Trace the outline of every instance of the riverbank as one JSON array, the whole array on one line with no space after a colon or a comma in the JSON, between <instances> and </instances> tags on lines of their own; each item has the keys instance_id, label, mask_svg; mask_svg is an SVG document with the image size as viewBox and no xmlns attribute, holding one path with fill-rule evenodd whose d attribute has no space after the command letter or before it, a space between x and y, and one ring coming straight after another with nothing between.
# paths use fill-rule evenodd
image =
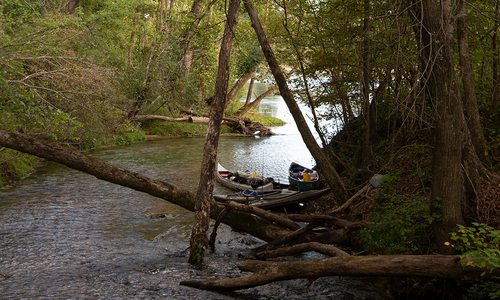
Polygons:
<instances>
[{"instance_id":1,"label":"riverbank","mask_svg":"<svg viewBox=\"0 0 500 300\"><path fill-rule=\"evenodd\" d=\"M206 124L201 124L177 122L147 121L141 124L133 123L127 121L119 125L112 133L108 130L101 130L101 135L95 132L89 136L61 142L75 147L83 151L93 151L110 147L131 145L149 140L172 137L203 137L206 133ZM3 147L0 151L0 189L30 175L40 165L41 160L37 157L4 148ZM249 115L253 122L259 122L265 126L280 126L286 123L278 118L255 112L251 112ZM221 136L233 134L232 129L223 124L221 131ZM56 136L52 140L59 140Z\"/></svg>"},{"instance_id":2,"label":"riverbank","mask_svg":"<svg viewBox=\"0 0 500 300\"><path fill-rule=\"evenodd\" d=\"M83 173L55 164L46 164L21 184L1 191L2 207L0 214L3 241L2 250L5 255L1 263L0 290L5 297L20 298L53 297L118 298L255 299L280 299L293 295L298 299L354 299L379 298L370 283L358 279L333 277L320 278L311 285L306 279L280 282L227 295L179 286L180 281L192 278L220 277L230 275L238 276L242 273L236 269L237 255L263 242L252 237L236 232L225 226L219 228L215 254L207 253L207 265L201 270L194 270L187 262L187 251L193 216L191 212L155 197L102 181ZM99 159L173 184L192 191L197 189L204 137L173 137L171 138L96 151L93 156ZM219 157L230 166L255 166L262 162L261 158L248 153L271 153L281 151L278 156L268 157L265 172L271 174L286 173L287 163L281 157L292 157L296 151L294 138L278 135L259 139L236 136L221 137ZM163 212L162 218L151 218L157 212ZM217 193L227 192L216 185Z\"/></svg>"}]
</instances>

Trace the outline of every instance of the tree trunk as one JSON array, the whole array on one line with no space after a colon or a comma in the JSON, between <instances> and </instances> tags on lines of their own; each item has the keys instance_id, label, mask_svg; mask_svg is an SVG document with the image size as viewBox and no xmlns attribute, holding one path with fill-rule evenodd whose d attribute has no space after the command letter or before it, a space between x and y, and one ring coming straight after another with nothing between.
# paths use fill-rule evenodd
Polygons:
<instances>
[{"instance_id":1,"label":"tree trunk","mask_svg":"<svg viewBox=\"0 0 500 300\"><path fill-rule=\"evenodd\" d=\"M155 51L155 47L150 48L150 52L147 65L146 66L145 75L142 87L133 104L131 108L128 113L127 118L130 120L136 117L143 105L146 99L147 94L148 94L152 76L150 71L153 58Z\"/></svg>"},{"instance_id":2,"label":"tree trunk","mask_svg":"<svg viewBox=\"0 0 500 300\"><path fill-rule=\"evenodd\" d=\"M361 47L362 77L361 75L362 113L362 119L363 123L360 152L360 165L363 172L363 177L367 177L369 172L369 167L372 157L372 153L370 139L370 61L370 44L369 37L370 23L369 19L370 9L370 4L369 0L364 0L363 5L363 39Z\"/></svg>"},{"instance_id":3,"label":"tree trunk","mask_svg":"<svg viewBox=\"0 0 500 300\"><path fill-rule=\"evenodd\" d=\"M190 252L189 263L197 265L201 265L204 257L204 252L208 244L207 234L210 218L210 204L213 198L213 192L217 160L217 151L222 120L225 106L228 80L229 80L229 67L232 43L236 28L238 11L240 3L239 0L231 0L229 7L224 33L220 48L218 70L216 80L214 100L210 110L210 116L204 148L199 184L196 195L195 212L195 224L193 225L190 242Z\"/></svg>"},{"instance_id":4,"label":"tree trunk","mask_svg":"<svg viewBox=\"0 0 500 300\"><path fill-rule=\"evenodd\" d=\"M494 18L495 22L493 34L492 39L492 50L493 54L492 69L492 78L493 82L492 93L492 109L495 113L497 110L498 99L500 96L500 73L498 69L500 62L500 52L498 49L498 33L500 25L500 0L497 0L495 6L495 16Z\"/></svg>"},{"instance_id":5,"label":"tree trunk","mask_svg":"<svg viewBox=\"0 0 500 300\"><path fill-rule=\"evenodd\" d=\"M486 163L488 159L488 153L486 141L484 137L483 130L481 124L473 79L472 65L468 45L468 34L466 26L466 5L465 0L459 0L457 13L458 17L457 22L458 44L459 48L459 56L464 94L463 99L466 122L471 134L471 138L476 152L481 161Z\"/></svg>"},{"instance_id":6,"label":"tree trunk","mask_svg":"<svg viewBox=\"0 0 500 300\"><path fill-rule=\"evenodd\" d=\"M240 117L244 116L249 111L252 109L257 107L264 98L273 94L277 90L276 86L270 86L265 92L261 94L253 101L247 104L238 111L237 114Z\"/></svg>"},{"instance_id":7,"label":"tree trunk","mask_svg":"<svg viewBox=\"0 0 500 300\"><path fill-rule=\"evenodd\" d=\"M379 84L374 93L373 98L370 104L369 109L369 113L370 143L372 144L376 142L378 136L377 131L377 106L380 102L386 91L388 83L391 79L391 73L392 67L387 67L386 73L383 79L379 83Z\"/></svg>"},{"instance_id":8,"label":"tree trunk","mask_svg":"<svg viewBox=\"0 0 500 300\"><path fill-rule=\"evenodd\" d=\"M69 14L73 14L78 6L80 2L80 0L71 0L68 2L67 9Z\"/></svg>"},{"instance_id":9,"label":"tree trunk","mask_svg":"<svg viewBox=\"0 0 500 300\"><path fill-rule=\"evenodd\" d=\"M273 282L301 278L314 279L325 276L347 276L410 277L431 277L453 279L485 279L481 276L482 270L472 267L467 267L462 257L453 255L388 255L386 256L343 256L313 261L262 262L258 261L244 261L238 265L242 271L252 271L254 274L229 279L195 280L183 281L179 284L203 289L218 290L235 290L249 288ZM496 270L492 273L486 273L486 277L498 276L500 271Z\"/></svg>"},{"instance_id":10,"label":"tree trunk","mask_svg":"<svg viewBox=\"0 0 500 300\"><path fill-rule=\"evenodd\" d=\"M281 96L283 97L295 121L304 142L319 166L325 179L334 192L337 200L342 204L347 198L347 192L341 178L317 143L308 126L302 114L300 109L288 88L286 80L276 59L261 24L258 16L250 0L244 0L244 4L250 18L263 52L279 88Z\"/></svg>"},{"instance_id":11,"label":"tree trunk","mask_svg":"<svg viewBox=\"0 0 500 300\"><path fill-rule=\"evenodd\" d=\"M191 42L196 30L204 15L204 0L194 0L193 4L191 8L191 12L193 19L192 23L186 31L181 38L181 42L183 53L181 61L182 70L184 75L188 75L190 71L193 59L194 52L191 46ZM208 6L206 10L209 10L211 6L216 1L211 1Z\"/></svg>"},{"instance_id":12,"label":"tree trunk","mask_svg":"<svg viewBox=\"0 0 500 300\"><path fill-rule=\"evenodd\" d=\"M245 106L249 104L251 100L253 92L254 85L255 81L255 78L252 77L250 81L245 102Z\"/></svg>"},{"instance_id":13,"label":"tree trunk","mask_svg":"<svg viewBox=\"0 0 500 300\"><path fill-rule=\"evenodd\" d=\"M9 133L0 129L0 145L9 148L37 156L52 161L62 164L70 168L84 172L106 181L124 186L160 198L194 212L195 197L193 193L175 186L166 182L150 178L146 176L114 166L108 163L80 153L67 147L63 147L42 142L22 133ZM244 213L236 211L228 211L222 220L226 224L232 227L236 230L245 232L266 241L271 241L282 238L289 235L291 231L275 225L254 216ZM210 210L212 218L216 219L218 215L225 207L211 200L211 208Z\"/></svg>"},{"instance_id":14,"label":"tree trunk","mask_svg":"<svg viewBox=\"0 0 500 300\"><path fill-rule=\"evenodd\" d=\"M289 39L293 47L298 61L302 79L304 86L304 91L311 111L314 127L321 141L323 149L324 149L328 152L332 148L326 148L328 144L320 127L313 99L312 98L304 64L304 60L303 55L296 43L290 30L288 26L288 18L287 14L286 7L284 6L285 19L283 23ZM283 6L287 2L283 2Z\"/></svg>"},{"instance_id":15,"label":"tree trunk","mask_svg":"<svg viewBox=\"0 0 500 300\"><path fill-rule=\"evenodd\" d=\"M227 95L226 106L231 102L232 102L239 92L249 80L256 76L256 72L255 70L251 70L239 78L228 93Z\"/></svg>"},{"instance_id":16,"label":"tree trunk","mask_svg":"<svg viewBox=\"0 0 500 300\"><path fill-rule=\"evenodd\" d=\"M414 17L422 23L421 29L415 31L416 38L419 42L419 52L428 93L435 108L435 127L434 131L435 139L432 174L432 188L431 195L433 199L441 200L442 222L435 227L435 236L437 244L443 252L447 249L443 244L448 238L448 233L456 228L456 224L463 224L462 203L464 197L462 168L461 163L462 155L463 127L463 111L452 63L452 52L451 3L447 0L443 0L442 9L437 6L433 0L424 0L413 3L414 11L410 18Z\"/></svg>"}]
</instances>

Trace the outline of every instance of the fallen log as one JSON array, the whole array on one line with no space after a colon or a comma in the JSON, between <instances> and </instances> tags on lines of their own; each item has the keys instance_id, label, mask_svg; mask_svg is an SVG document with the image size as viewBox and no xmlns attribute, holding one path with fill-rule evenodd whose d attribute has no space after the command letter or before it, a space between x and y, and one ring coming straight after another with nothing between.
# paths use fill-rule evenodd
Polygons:
<instances>
[{"instance_id":1,"label":"fallen log","mask_svg":"<svg viewBox=\"0 0 500 300\"><path fill-rule=\"evenodd\" d=\"M239 268L243 271L251 271L256 273L235 278L203 280L191 280L183 281L179 284L202 289L217 290L235 290L249 288L277 281L304 278L313 279L326 276L368 276L391 277L426 277L467 280L476 279L483 279L500 275L500 269L483 275L484 270L474 267L467 266L467 261L460 256L452 255L389 255L387 256L345 256L313 261L272 262L254 261L244 261L239 264Z\"/></svg>"},{"instance_id":2,"label":"fallen log","mask_svg":"<svg viewBox=\"0 0 500 300\"><path fill-rule=\"evenodd\" d=\"M191 211L194 211L194 194L187 190L179 188L169 183L151 178L113 165L63 146L43 142L35 139L25 134L17 132L10 133L0 129L0 145L9 148L34 155L43 158L62 164L66 166L92 175L99 179L131 188L135 190L147 193L170 202ZM222 222L232 227L236 230L245 232L266 241L272 241L289 235L291 231L285 228L278 226L260 218L249 214L238 211L230 211L223 217ZM224 206L212 201L211 208L211 216L214 220L224 208Z\"/></svg>"},{"instance_id":3,"label":"fallen log","mask_svg":"<svg viewBox=\"0 0 500 300\"><path fill-rule=\"evenodd\" d=\"M255 135L258 131L261 136L273 135L271 130L258 122L253 122L247 118L243 118L223 117L223 122L230 127L234 131L236 131L246 135ZM183 110L183 112L189 115L194 116L201 118L208 117L207 115L200 115L195 112L191 110Z\"/></svg>"},{"instance_id":4,"label":"fallen log","mask_svg":"<svg viewBox=\"0 0 500 300\"><path fill-rule=\"evenodd\" d=\"M356 199L364 193L369 191L371 186L371 184L369 183L366 185L352 196L343 204L341 206L330 211L329 214L332 214L339 213L346 209L351 205L353 204Z\"/></svg>"},{"instance_id":5,"label":"fallen log","mask_svg":"<svg viewBox=\"0 0 500 300\"><path fill-rule=\"evenodd\" d=\"M348 253L334 246L320 243L316 242L310 242L308 243L304 243L293 245L288 247L284 247L273 250L266 251L262 251L254 254L257 259L264 259L280 257L293 255L309 251L314 251L326 255L334 257L337 256L349 256Z\"/></svg>"},{"instance_id":6,"label":"fallen log","mask_svg":"<svg viewBox=\"0 0 500 300\"><path fill-rule=\"evenodd\" d=\"M319 215L297 214L288 214L287 217L292 220L298 222L318 223L331 224L338 227L350 230L360 229L369 225L365 222L355 222L333 216L327 215Z\"/></svg>"},{"instance_id":7,"label":"fallen log","mask_svg":"<svg viewBox=\"0 0 500 300\"><path fill-rule=\"evenodd\" d=\"M232 201L225 203L221 203L225 206L232 209L241 211L253 214L272 222L292 230L296 230L302 228L298 224L289 219L257 207L247 205L239 203Z\"/></svg>"},{"instance_id":8,"label":"fallen log","mask_svg":"<svg viewBox=\"0 0 500 300\"><path fill-rule=\"evenodd\" d=\"M161 115L137 115L131 120L138 121L157 120L171 122L185 122L203 124L208 124L210 118L206 117L198 117L194 116L182 117L169 117Z\"/></svg>"}]
</instances>

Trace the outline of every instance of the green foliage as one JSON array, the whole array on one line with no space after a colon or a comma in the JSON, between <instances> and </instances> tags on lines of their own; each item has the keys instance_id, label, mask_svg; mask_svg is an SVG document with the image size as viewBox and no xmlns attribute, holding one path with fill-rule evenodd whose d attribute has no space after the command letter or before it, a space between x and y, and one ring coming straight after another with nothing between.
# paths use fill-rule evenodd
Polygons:
<instances>
[{"instance_id":1,"label":"green foliage","mask_svg":"<svg viewBox=\"0 0 500 300\"><path fill-rule=\"evenodd\" d=\"M472 226L466 226L458 225L458 230L449 234L454 244L446 243L455 248L467 260L463 260L467 266L474 266L484 269L486 273L500 268L500 230L494 228L482 223L472 223ZM473 285L468 291L468 299L500 299L500 283L487 281Z\"/></svg>"},{"instance_id":2,"label":"green foliage","mask_svg":"<svg viewBox=\"0 0 500 300\"><path fill-rule=\"evenodd\" d=\"M30 174L38 164L38 159L33 156L8 149L0 148L0 188L10 183L15 180L22 178Z\"/></svg>"},{"instance_id":3,"label":"green foliage","mask_svg":"<svg viewBox=\"0 0 500 300\"><path fill-rule=\"evenodd\" d=\"M170 137L179 136L202 136L206 135L207 126L203 124L199 124L183 122L166 122L150 121L143 124L143 130L145 130L147 134L153 135L157 135ZM222 125L221 130L221 134L226 134L231 132L231 129L227 125Z\"/></svg>"},{"instance_id":4,"label":"green foliage","mask_svg":"<svg viewBox=\"0 0 500 300\"><path fill-rule=\"evenodd\" d=\"M457 244L454 246L457 251L461 252L463 256L470 259L466 262L470 265L476 266L485 269L491 270L500 268L500 230L494 228L482 223L472 223L472 226L469 227L458 225L458 230L450 235L452 240Z\"/></svg>"},{"instance_id":5,"label":"green foliage","mask_svg":"<svg viewBox=\"0 0 500 300\"><path fill-rule=\"evenodd\" d=\"M265 126L273 127L276 126L282 126L286 124L287 123L278 118L267 115L256 113L249 112L246 116L250 118L253 122L258 122Z\"/></svg>"},{"instance_id":6,"label":"green foliage","mask_svg":"<svg viewBox=\"0 0 500 300\"><path fill-rule=\"evenodd\" d=\"M125 122L127 123L123 123L117 127L115 131L114 142L117 145L130 145L134 143L140 142L145 140L145 133L131 123Z\"/></svg>"},{"instance_id":7,"label":"green foliage","mask_svg":"<svg viewBox=\"0 0 500 300\"><path fill-rule=\"evenodd\" d=\"M430 225L441 217L439 214L434 213L430 203L425 197L412 195L394 193L394 189L400 179L395 175L389 175L384 180L382 190L377 197L378 205L369 215L368 219L375 224L359 232L357 236L361 242L369 251L386 254L399 254L403 253L410 254L425 252L431 230ZM437 203L432 203L432 205L437 205Z\"/></svg>"},{"instance_id":8,"label":"green foliage","mask_svg":"<svg viewBox=\"0 0 500 300\"><path fill-rule=\"evenodd\" d=\"M477 284L474 285L467 290L467 295L466 299L475 300L482 299L486 300L487 299L500 299L500 283L488 281L484 282L481 282Z\"/></svg>"}]
</instances>

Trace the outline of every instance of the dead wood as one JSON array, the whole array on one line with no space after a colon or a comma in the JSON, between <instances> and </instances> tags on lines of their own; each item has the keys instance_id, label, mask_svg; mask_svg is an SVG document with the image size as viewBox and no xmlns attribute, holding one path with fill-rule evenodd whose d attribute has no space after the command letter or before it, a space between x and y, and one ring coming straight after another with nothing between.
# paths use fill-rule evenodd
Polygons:
<instances>
[{"instance_id":1,"label":"dead wood","mask_svg":"<svg viewBox=\"0 0 500 300\"><path fill-rule=\"evenodd\" d=\"M229 209L226 207L221 211L216 220L213 227L212 232L210 235L209 240L209 247L212 252L215 252L215 244L217 235L217 231L219 227L223 217L226 215Z\"/></svg>"},{"instance_id":2,"label":"dead wood","mask_svg":"<svg viewBox=\"0 0 500 300\"><path fill-rule=\"evenodd\" d=\"M216 290L235 290L249 288L278 281L302 278L313 279L326 276L350 276L411 277L426 277L469 280L474 279L483 279L500 275L500 270L480 276L483 270L473 267L466 266L466 260L460 256L452 255L389 255L387 256L345 256L313 261L272 262L254 261L244 261L239 264L239 268L243 271L257 272L250 275L227 279L193 280L183 281L179 284L203 289Z\"/></svg>"},{"instance_id":3,"label":"dead wood","mask_svg":"<svg viewBox=\"0 0 500 300\"><path fill-rule=\"evenodd\" d=\"M326 255L334 257L337 256L349 256L348 253L332 245L328 245L316 242L310 242L306 243L303 243L290 246L267 251L263 251L253 254L258 259L264 259L280 257L293 255L309 251L314 251Z\"/></svg>"},{"instance_id":4,"label":"dead wood","mask_svg":"<svg viewBox=\"0 0 500 300\"><path fill-rule=\"evenodd\" d=\"M260 246L255 249L255 251L259 252L264 251L275 249L281 245L285 245L285 244L293 242L297 240L302 236L309 232L311 232L313 228L314 230L315 225L308 224L307 226L299 228L288 235L272 241L264 245Z\"/></svg>"},{"instance_id":5,"label":"dead wood","mask_svg":"<svg viewBox=\"0 0 500 300\"><path fill-rule=\"evenodd\" d=\"M223 203L226 207L237 210L250 213L258 216L264 219L272 222L276 224L292 230L296 230L302 228L298 224L287 218L260 208L239 203L232 201L231 202Z\"/></svg>"},{"instance_id":6,"label":"dead wood","mask_svg":"<svg viewBox=\"0 0 500 300\"><path fill-rule=\"evenodd\" d=\"M297 214L288 214L287 217L292 220L298 222L305 222L319 224L330 224L337 227L345 229L352 230L359 229L367 226L368 224L365 222L355 222L333 216L327 215L319 215Z\"/></svg>"},{"instance_id":7,"label":"dead wood","mask_svg":"<svg viewBox=\"0 0 500 300\"><path fill-rule=\"evenodd\" d=\"M347 208L354 203L355 200L364 193L370 190L371 185L369 183L366 185L361 189L357 192L351 197L343 204L339 207L330 211L329 213L332 214L341 212Z\"/></svg>"},{"instance_id":8,"label":"dead wood","mask_svg":"<svg viewBox=\"0 0 500 300\"><path fill-rule=\"evenodd\" d=\"M258 134L263 136L272 135L271 130L258 122L253 122L247 118L237 118L223 117L222 120L224 124L230 127L233 131L241 133L245 135L255 135L258 131ZM131 120L138 121L157 120L161 121L172 122L185 122L201 124L207 124L210 120L207 115L198 115L191 111L186 110L185 113L189 113L191 115L187 117L170 117L159 115L138 115Z\"/></svg>"},{"instance_id":9,"label":"dead wood","mask_svg":"<svg viewBox=\"0 0 500 300\"><path fill-rule=\"evenodd\" d=\"M186 122L193 123L208 124L209 122L209 118L207 117L198 117L194 116L182 117L170 117L159 115L137 115L131 120L137 121L158 120L162 121L175 122Z\"/></svg>"}]
</instances>

